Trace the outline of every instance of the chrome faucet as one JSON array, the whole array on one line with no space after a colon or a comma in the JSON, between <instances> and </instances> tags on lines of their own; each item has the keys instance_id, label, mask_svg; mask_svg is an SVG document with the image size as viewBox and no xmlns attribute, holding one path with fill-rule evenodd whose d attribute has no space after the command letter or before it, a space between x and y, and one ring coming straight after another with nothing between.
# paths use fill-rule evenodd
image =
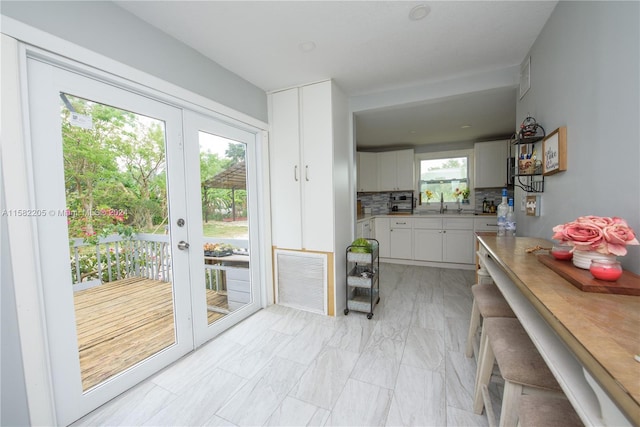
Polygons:
<instances>
[{"instance_id":1,"label":"chrome faucet","mask_svg":"<svg viewBox=\"0 0 640 427\"><path fill-rule=\"evenodd\" d=\"M446 204L445 206L444 203L444 197L443 193L441 193L440 208L440 214L442 214L446 212L447 208Z\"/></svg>"}]
</instances>

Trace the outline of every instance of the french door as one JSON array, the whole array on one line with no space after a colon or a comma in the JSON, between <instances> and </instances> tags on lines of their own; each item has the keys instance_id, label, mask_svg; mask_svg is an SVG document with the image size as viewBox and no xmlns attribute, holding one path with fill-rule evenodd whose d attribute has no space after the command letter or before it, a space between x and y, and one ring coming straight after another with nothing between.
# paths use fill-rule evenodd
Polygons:
<instances>
[{"instance_id":1,"label":"french door","mask_svg":"<svg viewBox=\"0 0 640 427\"><path fill-rule=\"evenodd\" d=\"M257 151L255 134L193 111L185 111L184 118L185 138L189 145L186 151L186 160L187 205L201 207L190 211L189 240L202 256L192 256L190 260L195 344L200 345L258 309L260 305L259 270L256 256L259 252L258 239L253 237L258 229L257 198L254 190L257 186Z\"/></svg>"},{"instance_id":2,"label":"french door","mask_svg":"<svg viewBox=\"0 0 640 427\"><path fill-rule=\"evenodd\" d=\"M107 82L76 70L29 57L27 64L32 166L44 308L57 421L65 426L156 372L259 308L258 267L248 259L258 253L257 240L250 237L258 229L251 186L255 179L255 134ZM233 187L221 179L230 171L245 184Z\"/></svg>"}]
</instances>

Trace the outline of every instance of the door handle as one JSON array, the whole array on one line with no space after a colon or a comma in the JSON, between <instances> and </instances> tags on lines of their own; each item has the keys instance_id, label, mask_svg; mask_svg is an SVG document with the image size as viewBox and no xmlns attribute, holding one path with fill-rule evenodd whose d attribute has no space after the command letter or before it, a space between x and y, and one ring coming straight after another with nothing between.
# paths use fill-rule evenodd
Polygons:
<instances>
[{"instance_id":1,"label":"door handle","mask_svg":"<svg viewBox=\"0 0 640 427\"><path fill-rule=\"evenodd\" d=\"M180 250L184 250L188 249L190 245L186 242L184 241L180 241L177 245L178 249Z\"/></svg>"},{"instance_id":2,"label":"door handle","mask_svg":"<svg viewBox=\"0 0 640 427\"><path fill-rule=\"evenodd\" d=\"M297 183L298 179L299 181L298 176L298 167L296 164L294 167L294 179Z\"/></svg>"},{"instance_id":3,"label":"door handle","mask_svg":"<svg viewBox=\"0 0 640 427\"><path fill-rule=\"evenodd\" d=\"M305 177L306 181L309 181L309 173L308 175L309 170L309 166L307 165L305 165Z\"/></svg>"}]
</instances>

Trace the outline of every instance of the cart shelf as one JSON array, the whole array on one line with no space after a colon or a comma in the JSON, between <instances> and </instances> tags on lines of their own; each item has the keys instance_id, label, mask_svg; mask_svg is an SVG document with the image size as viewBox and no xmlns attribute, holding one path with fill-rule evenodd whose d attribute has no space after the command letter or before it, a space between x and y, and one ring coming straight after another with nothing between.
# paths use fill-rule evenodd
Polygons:
<instances>
[{"instance_id":1,"label":"cart shelf","mask_svg":"<svg viewBox=\"0 0 640 427\"><path fill-rule=\"evenodd\" d=\"M347 281L346 294L347 306L343 312L347 316L350 310L367 313L367 318L372 319L375 305L379 303L379 242L374 239L365 239L369 242L370 252L363 252L363 246L349 246L346 251L347 269Z\"/></svg>"}]
</instances>

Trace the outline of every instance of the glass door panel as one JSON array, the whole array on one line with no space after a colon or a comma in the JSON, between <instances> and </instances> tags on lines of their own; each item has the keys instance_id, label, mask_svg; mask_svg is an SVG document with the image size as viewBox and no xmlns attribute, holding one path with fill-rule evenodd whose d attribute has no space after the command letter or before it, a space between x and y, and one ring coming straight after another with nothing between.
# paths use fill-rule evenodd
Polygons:
<instances>
[{"instance_id":1,"label":"glass door panel","mask_svg":"<svg viewBox=\"0 0 640 427\"><path fill-rule=\"evenodd\" d=\"M258 285L260 275L257 203L256 199L257 161L256 134L205 115L186 110L184 114L187 199L191 209L189 215L189 237L191 244L191 285L194 334L196 346L200 345L260 309L260 289Z\"/></svg>"},{"instance_id":2,"label":"glass door panel","mask_svg":"<svg viewBox=\"0 0 640 427\"><path fill-rule=\"evenodd\" d=\"M166 179L165 126L163 121L61 92L60 97L67 223L70 246L70 262L79 357L83 391L87 390L146 359L161 350L175 343L174 309Z\"/></svg>"},{"instance_id":3,"label":"glass door panel","mask_svg":"<svg viewBox=\"0 0 640 427\"><path fill-rule=\"evenodd\" d=\"M187 240L188 231L177 223L187 217L181 111L176 108L75 72L30 58L27 63L34 206L46 214L35 219L47 336L57 423L67 425L171 363L194 348L189 281L189 254L180 243Z\"/></svg>"},{"instance_id":4,"label":"glass door panel","mask_svg":"<svg viewBox=\"0 0 640 427\"><path fill-rule=\"evenodd\" d=\"M247 219L248 211L246 181L246 144L199 130L198 137L200 153L200 168L202 199L202 228L207 309L207 322L211 324L233 311L251 302L251 293L249 269L249 228Z\"/></svg>"}]
</instances>

